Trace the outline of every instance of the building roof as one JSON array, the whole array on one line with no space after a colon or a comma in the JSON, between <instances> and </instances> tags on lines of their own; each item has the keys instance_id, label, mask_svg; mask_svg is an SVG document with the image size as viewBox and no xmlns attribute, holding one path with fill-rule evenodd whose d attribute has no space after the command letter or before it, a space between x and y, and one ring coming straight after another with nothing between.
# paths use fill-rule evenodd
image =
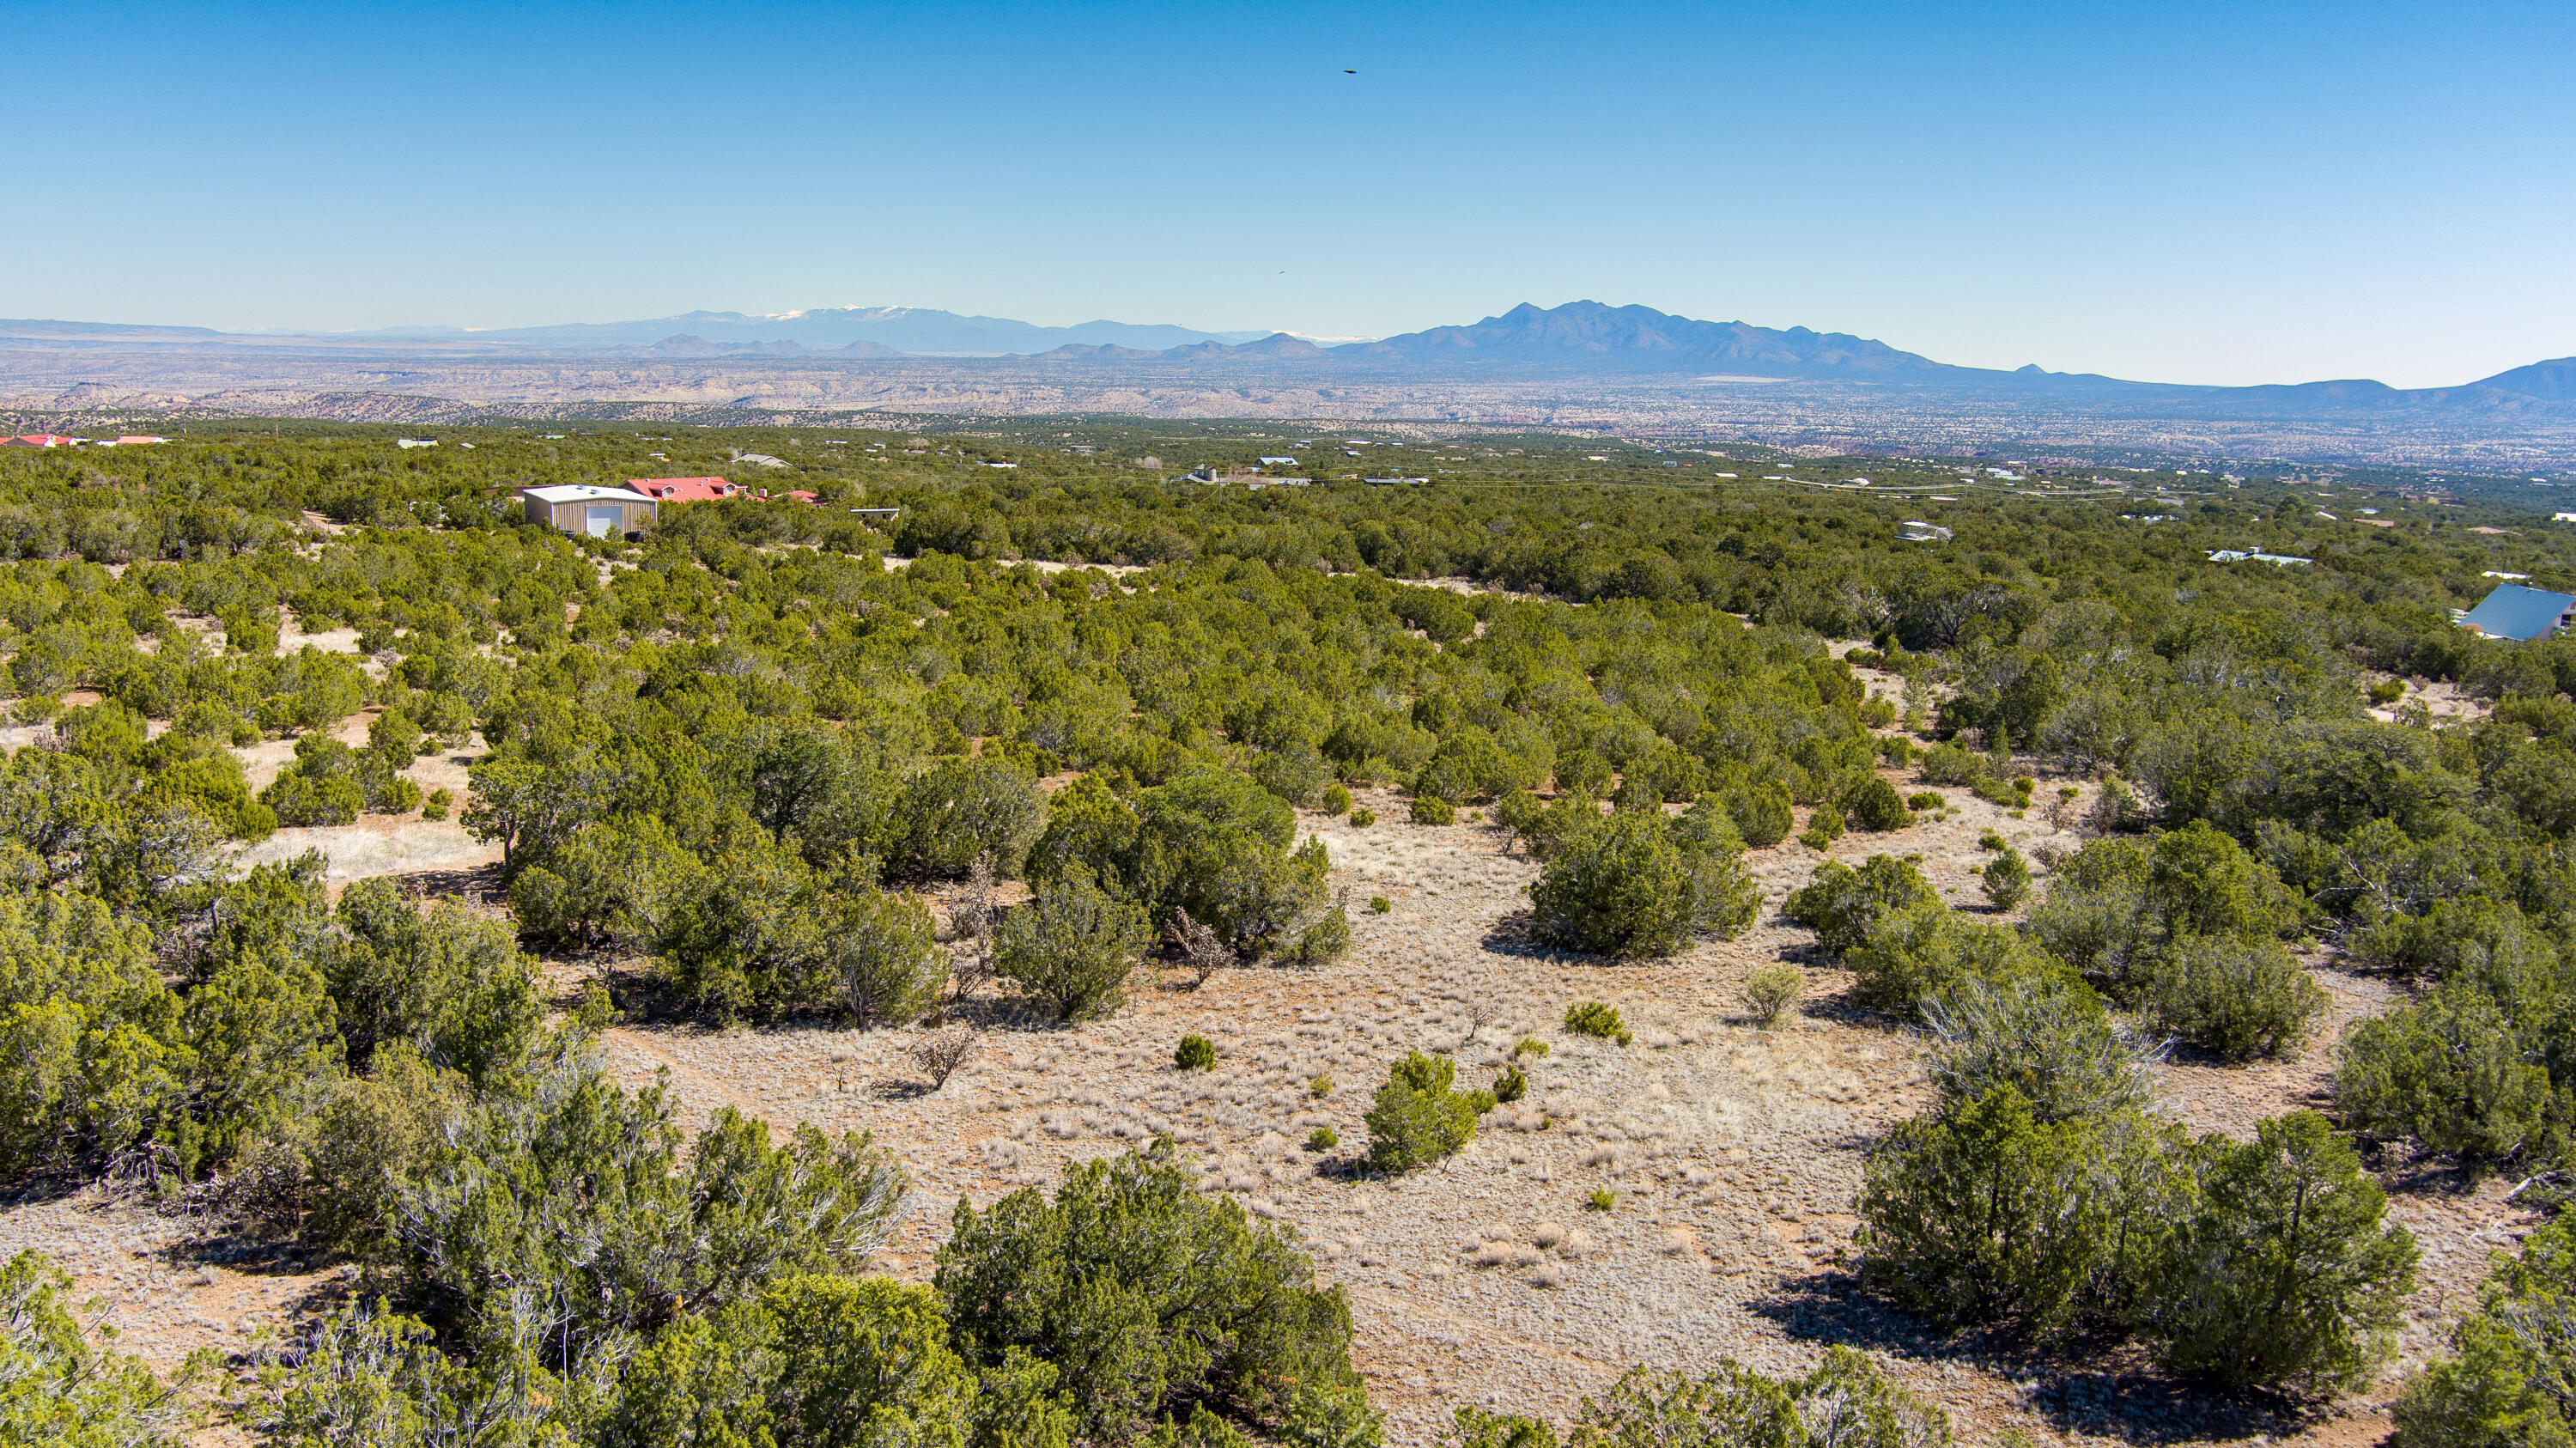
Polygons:
<instances>
[{"instance_id":1,"label":"building roof","mask_svg":"<svg viewBox=\"0 0 2576 1448\"><path fill-rule=\"evenodd\" d=\"M2556 627L2571 609L2576 609L2576 596L2505 583L2501 584L2463 618L2464 625L2489 636L2522 641L2543 637Z\"/></svg>"},{"instance_id":2,"label":"building roof","mask_svg":"<svg viewBox=\"0 0 2576 1448\"><path fill-rule=\"evenodd\" d=\"M68 436L51 434L30 434L0 440L0 445L43 447L70 446L80 440Z\"/></svg>"},{"instance_id":3,"label":"building roof","mask_svg":"<svg viewBox=\"0 0 2576 1448\"><path fill-rule=\"evenodd\" d=\"M524 494L550 504L581 501L651 502L655 500L626 489L587 485L554 485L524 489Z\"/></svg>"},{"instance_id":4,"label":"building roof","mask_svg":"<svg viewBox=\"0 0 2576 1448\"><path fill-rule=\"evenodd\" d=\"M680 478L628 479L627 488L659 500L678 502L717 500L734 496L743 490L741 486L721 477L690 477Z\"/></svg>"}]
</instances>

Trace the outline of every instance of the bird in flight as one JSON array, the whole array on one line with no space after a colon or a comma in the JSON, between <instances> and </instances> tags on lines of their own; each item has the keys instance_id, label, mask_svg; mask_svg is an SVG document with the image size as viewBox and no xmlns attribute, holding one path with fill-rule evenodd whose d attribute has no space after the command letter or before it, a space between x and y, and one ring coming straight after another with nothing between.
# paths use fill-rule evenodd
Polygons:
<instances>
[{"instance_id":1,"label":"bird in flight","mask_svg":"<svg viewBox=\"0 0 2576 1448\"><path fill-rule=\"evenodd\" d=\"M1358 73L1355 69L1346 69L1344 73L1354 75Z\"/></svg>"}]
</instances>

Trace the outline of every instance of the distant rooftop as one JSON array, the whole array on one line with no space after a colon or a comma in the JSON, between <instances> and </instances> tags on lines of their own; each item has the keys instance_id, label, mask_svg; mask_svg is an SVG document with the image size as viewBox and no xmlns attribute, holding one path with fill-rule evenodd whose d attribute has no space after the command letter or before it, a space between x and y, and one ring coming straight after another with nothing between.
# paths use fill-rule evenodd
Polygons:
<instances>
[{"instance_id":1,"label":"distant rooftop","mask_svg":"<svg viewBox=\"0 0 2576 1448\"><path fill-rule=\"evenodd\" d=\"M626 489L591 485L552 485L526 489L525 494L549 503L592 501L648 502L653 501L642 494Z\"/></svg>"},{"instance_id":2,"label":"distant rooftop","mask_svg":"<svg viewBox=\"0 0 2576 1448\"><path fill-rule=\"evenodd\" d=\"M2464 627L2490 637L2524 641L2548 637L2568 626L2572 615L2576 615L2576 596L2526 587L2513 583L2502 583L2461 620Z\"/></svg>"}]
</instances>

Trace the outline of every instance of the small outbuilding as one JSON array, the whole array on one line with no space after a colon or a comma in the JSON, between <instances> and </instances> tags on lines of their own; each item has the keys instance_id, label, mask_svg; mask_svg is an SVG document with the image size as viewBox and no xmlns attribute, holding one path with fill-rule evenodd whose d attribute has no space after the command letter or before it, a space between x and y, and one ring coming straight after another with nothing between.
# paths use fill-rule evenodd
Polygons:
<instances>
[{"instance_id":1,"label":"small outbuilding","mask_svg":"<svg viewBox=\"0 0 2576 1448\"><path fill-rule=\"evenodd\" d=\"M2554 636L2576 622L2576 596L2505 583L2498 586L2461 620L2462 627L2485 636L2520 641L2530 641Z\"/></svg>"},{"instance_id":2,"label":"small outbuilding","mask_svg":"<svg viewBox=\"0 0 2576 1448\"><path fill-rule=\"evenodd\" d=\"M587 485L556 485L522 489L523 517L528 522L550 526L565 532L601 538L620 537L639 531L657 518L656 500L626 489Z\"/></svg>"}]
</instances>

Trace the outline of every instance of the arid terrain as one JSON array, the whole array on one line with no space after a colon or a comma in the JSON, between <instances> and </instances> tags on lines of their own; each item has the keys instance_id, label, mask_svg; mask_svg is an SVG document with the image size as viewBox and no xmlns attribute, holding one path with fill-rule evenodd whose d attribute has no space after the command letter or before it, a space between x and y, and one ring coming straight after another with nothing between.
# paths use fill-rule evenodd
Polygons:
<instances>
[{"instance_id":1,"label":"arid terrain","mask_svg":"<svg viewBox=\"0 0 2576 1448\"><path fill-rule=\"evenodd\" d=\"M956 1012L981 1029L979 1051L941 1090L930 1090L907 1050L913 1033L806 1028L718 1031L648 1021L615 1026L604 1042L620 1075L638 1085L664 1075L688 1125L729 1104L772 1123L870 1131L905 1160L916 1183L911 1210L881 1265L902 1278L926 1278L954 1203L1052 1183L1067 1163L1169 1137L1200 1165L1205 1186L1298 1233L1353 1301L1361 1359L1397 1445L1428 1443L1462 1404L1562 1417L1631 1364L1703 1369L1728 1356L1773 1371L1804 1366L1834 1342L1865 1346L1952 1411L1969 1442L2015 1427L2063 1441L2378 1440L2392 1386L2473 1297L2488 1256L2528 1226L2501 1183L2390 1171L2395 1216L2416 1233L2425 1258L2396 1367L2369 1393L2322 1411L2182 1393L2127 1356L2040 1360L2007 1343L1936 1339L1858 1293L1847 1274L1854 1194L1871 1143L1928 1098L1910 1033L1846 1004L1847 976L1811 961L1809 933L1779 918L1780 903L1824 858L1794 840L1751 857L1767 902L1754 930L1667 960L1612 964L1530 945L1524 891L1538 867L1472 811L1447 828L1405 824L1403 801L1370 791L1373 827L1308 814L1352 910L1354 950L1324 970L1225 969L1203 983L1140 969L1117 1016L1073 1029L1035 1025L986 990ZM159 1211L94 1187L25 1196L0 1207L0 1253L38 1246L70 1268L127 1345L166 1365L201 1345L240 1351L263 1330L330 1304L351 1277L227 1236L222 1223ZM1488 1080L1523 1036L1546 1042L1525 1100L1499 1107L1458 1157L1401 1180L1359 1172L1364 1111L1390 1060L1412 1049L1450 1053L1465 1084ZM2336 1008L2296 1060L2239 1069L2171 1059L2157 1067L2163 1108L2194 1128L2247 1135L2258 1118L2320 1101L2339 1029L2398 998L2388 981L2346 971L2322 948L2307 958ZM412 817L280 834L252 858L323 848L333 881L384 873L480 901L494 888L490 854L455 824ZM1947 789L1951 810L1893 834L1845 836L1832 855L1915 854L1951 904L1981 911L1979 835L1992 828L2032 854L2075 845L2081 783L2065 829ZM1759 1029L1735 998L1747 971L1782 958L1806 964L1803 1005L1781 1029ZM1618 1006L1636 1037L1626 1048L1563 1030L1566 1007L1587 999ZM625 981L631 961L552 961L567 997L589 978ZM1173 1045L1190 1032L1216 1042L1217 1067L1201 1074L1174 1068ZM415 777L462 790L462 752L423 758ZM280 754L268 743L247 752L255 774ZM1318 1126L1339 1134L1336 1148L1307 1148Z\"/></svg>"},{"instance_id":2,"label":"arid terrain","mask_svg":"<svg viewBox=\"0 0 2576 1448\"><path fill-rule=\"evenodd\" d=\"M0 422L77 431L151 419L166 432L195 417L277 416L423 425L503 418L614 418L736 426L797 423L829 417L899 428L926 414L1020 416L1086 413L1148 418L1308 419L1321 424L1415 423L1761 442L1800 449L1942 453L2031 447L2509 468L2559 466L2576 457L2576 433L2560 410L2538 405L2474 420L2399 412L2207 411L2198 405L2126 403L2079 396L2023 398L1949 389L1737 375L1417 376L1366 371L1348 374L1277 363L1073 363L1035 358L668 357L629 353L555 353L461 343L267 338L168 346L0 338Z\"/></svg>"}]
</instances>

